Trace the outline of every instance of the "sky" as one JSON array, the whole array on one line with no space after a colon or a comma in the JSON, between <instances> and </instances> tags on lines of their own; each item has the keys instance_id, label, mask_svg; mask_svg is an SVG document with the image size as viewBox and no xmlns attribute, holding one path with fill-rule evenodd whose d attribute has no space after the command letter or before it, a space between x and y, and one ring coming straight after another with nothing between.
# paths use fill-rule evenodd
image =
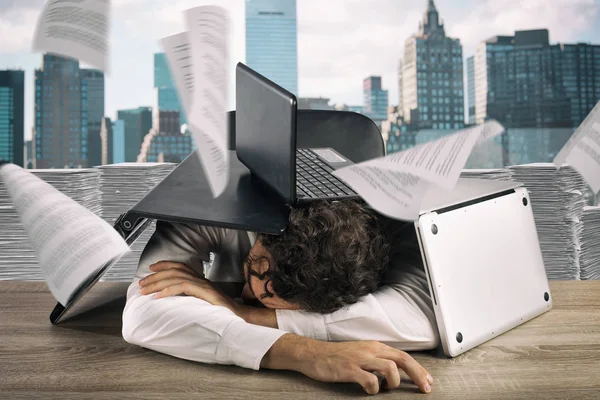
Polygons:
<instances>
[{"instance_id":1,"label":"sky","mask_svg":"<svg viewBox=\"0 0 600 400\"><path fill-rule=\"evenodd\" d=\"M299 97L329 97L333 103L362 104L362 80L371 75L381 76L384 88L389 90L390 104L398 104L397 65L403 51L405 39L416 32L429 0L297 0L298 36ZM218 4L228 8L232 21L231 60L231 77L237 61L245 62L245 43L244 0L112 0L111 48L110 73L106 78L106 116L114 118L117 110L153 105L153 53L160 51L158 39L186 30L182 11L202 4ZM478 43L494 35L511 35L516 30L548 28L552 43L588 42L600 45L600 0L434 0L448 35L461 40L464 58L473 54ZM40 68L42 56L31 52L31 44L36 22L45 0L0 0L0 69L24 69L26 74L26 138L30 139L33 122L34 68Z\"/></svg>"}]
</instances>

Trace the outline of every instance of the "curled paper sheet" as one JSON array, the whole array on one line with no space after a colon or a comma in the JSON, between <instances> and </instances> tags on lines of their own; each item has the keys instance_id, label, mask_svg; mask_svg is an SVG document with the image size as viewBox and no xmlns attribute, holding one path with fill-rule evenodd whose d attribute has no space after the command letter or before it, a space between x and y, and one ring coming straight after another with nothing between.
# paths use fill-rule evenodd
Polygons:
<instances>
[{"instance_id":1,"label":"curled paper sheet","mask_svg":"<svg viewBox=\"0 0 600 400\"><path fill-rule=\"evenodd\" d=\"M419 145L407 150L339 169L333 173L347 184L377 211L390 217L403 220L416 220L419 214L421 202L431 184L449 190L454 188L471 153L476 146L501 134L505 130L497 121L492 120L480 125L464 129L436 140Z\"/></svg>"},{"instance_id":2,"label":"curled paper sheet","mask_svg":"<svg viewBox=\"0 0 600 400\"><path fill-rule=\"evenodd\" d=\"M50 291L61 304L65 305L80 286L110 261L118 258L129 252L129 246L113 227L89 210L41 179L14 164L0 165L0 178L3 182L19 215L21 222L34 250Z\"/></svg>"},{"instance_id":3,"label":"curled paper sheet","mask_svg":"<svg viewBox=\"0 0 600 400\"><path fill-rule=\"evenodd\" d=\"M109 74L109 37L111 4L109 0L48 0L37 22L32 47L33 52L46 52L74 58L101 70Z\"/></svg>"}]
</instances>

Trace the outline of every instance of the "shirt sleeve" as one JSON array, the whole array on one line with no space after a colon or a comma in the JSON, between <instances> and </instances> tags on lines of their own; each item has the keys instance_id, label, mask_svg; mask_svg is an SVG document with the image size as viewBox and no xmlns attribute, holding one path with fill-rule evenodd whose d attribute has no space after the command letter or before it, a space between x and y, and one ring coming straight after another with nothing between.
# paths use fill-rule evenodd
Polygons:
<instances>
[{"instance_id":1,"label":"shirt sleeve","mask_svg":"<svg viewBox=\"0 0 600 400\"><path fill-rule=\"evenodd\" d=\"M381 287L374 293L363 297L356 303L329 314L320 314L294 310L276 310L279 329L292 333L317 339L331 341L376 340L401 350L412 351L433 349L439 345L439 335L426 277L422 265L421 257L416 236L412 236L409 226L397 226L391 231L392 247L390 258L390 265Z\"/></svg>"},{"instance_id":2,"label":"shirt sleeve","mask_svg":"<svg viewBox=\"0 0 600 400\"><path fill-rule=\"evenodd\" d=\"M151 273L148 266L159 261L173 261L185 263L199 273L202 269L202 261L208 261L210 252L219 250L237 232L224 229L159 222L156 231L148 243L142 254L134 282L128 288L126 305L123 314L122 336L127 342L176 357L198 362L224 364L233 364L257 370L264 355L285 332L280 330L248 324L225 307L215 306L203 300L189 296L175 296L157 299L152 295L140 295L138 281Z\"/></svg>"}]
</instances>

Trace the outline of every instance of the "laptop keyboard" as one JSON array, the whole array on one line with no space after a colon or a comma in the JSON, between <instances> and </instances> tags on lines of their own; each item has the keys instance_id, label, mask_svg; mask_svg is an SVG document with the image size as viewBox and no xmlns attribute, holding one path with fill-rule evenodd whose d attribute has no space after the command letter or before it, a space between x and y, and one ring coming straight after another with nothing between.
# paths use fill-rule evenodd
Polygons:
<instances>
[{"instance_id":1,"label":"laptop keyboard","mask_svg":"<svg viewBox=\"0 0 600 400\"><path fill-rule=\"evenodd\" d=\"M297 149L296 166L297 198L322 198L335 197L356 196L355 192L334 176L331 173L335 170L323 162L313 153L307 149Z\"/></svg>"}]
</instances>

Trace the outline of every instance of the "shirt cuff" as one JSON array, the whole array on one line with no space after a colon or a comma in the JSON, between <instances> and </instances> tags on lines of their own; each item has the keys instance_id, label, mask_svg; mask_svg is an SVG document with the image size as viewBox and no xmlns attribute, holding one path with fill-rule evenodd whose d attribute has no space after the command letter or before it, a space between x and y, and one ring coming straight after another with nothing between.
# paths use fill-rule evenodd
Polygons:
<instances>
[{"instance_id":1,"label":"shirt cuff","mask_svg":"<svg viewBox=\"0 0 600 400\"><path fill-rule=\"evenodd\" d=\"M250 369L259 370L261 361L267 352L280 337L287 332L279 330L246 323L245 321L239 319L234 321L230 324L222 335L222 339L217 349L217 356L218 360L228 360L239 366Z\"/></svg>"},{"instance_id":2,"label":"shirt cuff","mask_svg":"<svg viewBox=\"0 0 600 400\"><path fill-rule=\"evenodd\" d=\"M279 329L287 332L323 341L328 341L328 336L325 321L325 315L296 310L290 310L276 309L276 316Z\"/></svg>"}]
</instances>

